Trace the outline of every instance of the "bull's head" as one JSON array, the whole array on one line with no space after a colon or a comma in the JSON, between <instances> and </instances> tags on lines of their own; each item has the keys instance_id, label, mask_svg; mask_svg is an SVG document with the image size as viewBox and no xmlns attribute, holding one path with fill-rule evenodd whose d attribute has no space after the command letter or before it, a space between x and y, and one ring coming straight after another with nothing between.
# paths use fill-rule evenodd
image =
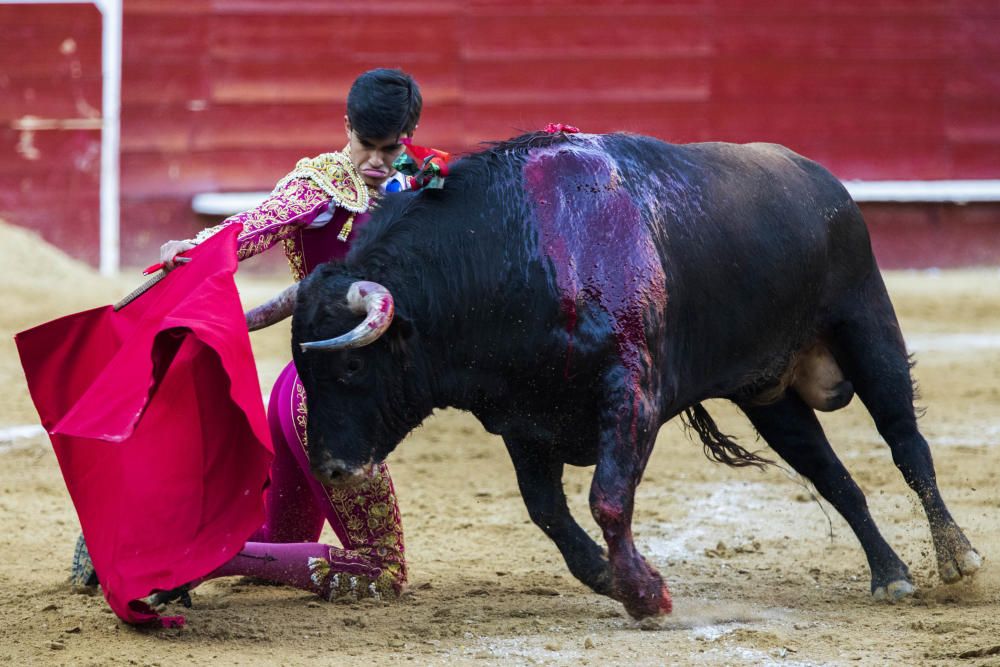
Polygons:
<instances>
[{"instance_id":1,"label":"bull's head","mask_svg":"<svg viewBox=\"0 0 1000 667\"><path fill-rule=\"evenodd\" d=\"M415 347L413 328L406 316L398 312L392 294L382 285L346 275L340 266L328 265L315 272L300 284L292 327L293 356L307 399L307 445L313 474L322 482L347 482L387 456L404 436L421 422L432 410L427 373Z\"/></svg>"}]
</instances>

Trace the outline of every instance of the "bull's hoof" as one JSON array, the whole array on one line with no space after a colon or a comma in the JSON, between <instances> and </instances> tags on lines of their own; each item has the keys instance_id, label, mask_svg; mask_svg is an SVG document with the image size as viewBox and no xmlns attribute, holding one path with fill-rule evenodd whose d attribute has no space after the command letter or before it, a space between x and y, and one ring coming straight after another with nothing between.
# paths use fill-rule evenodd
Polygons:
<instances>
[{"instance_id":1,"label":"bull's hoof","mask_svg":"<svg viewBox=\"0 0 1000 667\"><path fill-rule=\"evenodd\" d=\"M636 620L662 615L670 614L672 610L672 601L666 584L659 582L659 590L645 595L641 593L635 597L621 599L627 612Z\"/></svg>"},{"instance_id":2,"label":"bull's hoof","mask_svg":"<svg viewBox=\"0 0 1000 667\"><path fill-rule=\"evenodd\" d=\"M874 599L880 601L886 601L893 603L910 596L915 592L915 588L912 583L907 580L903 579L890 582L885 586L880 586L875 588L872 593Z\"/></svg>"},{"instance_id":3,"label":"bull's hoof","mask_svg":"<svg viewBox=\"0 0 1000 667\"><path fill-rule=\"evenodd\" d=\"M942 581L950 584L973 575L981 568L983 560L970 543L960 528L952 521L931 522L931 526L936 554L939 575Z\"/></svg>"},{"instance_id":4,"label":"bull's hoof","mask_svg":"<svg viewBox=\"0 0 1000 667\"><path fill-rule=\"evenodd\" d=\"M662 591L662 596L659 609L659 613L665 615L672 613L672 599L666 585L664 585Z\"/></svg>"},{"instance_id":5,"label":"bull's hoof","mask_svg":"<svg viewBox=\"0 0 1000 667\"><path fill-rule=\"evenodd\" d=\"M972 576L981 568L983 559L974 549L970 549L952 559L944 560L939 562L939 576L944 582L949 584L959 582L962 578Z\"/></svg>"}]
</instances>

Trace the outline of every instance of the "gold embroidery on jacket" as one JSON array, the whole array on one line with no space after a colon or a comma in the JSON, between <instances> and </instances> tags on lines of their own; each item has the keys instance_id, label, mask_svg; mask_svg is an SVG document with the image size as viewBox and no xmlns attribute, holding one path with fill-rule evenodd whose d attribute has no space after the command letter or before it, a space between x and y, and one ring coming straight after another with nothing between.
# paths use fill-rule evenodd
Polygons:
<instances>
[{"instance_id":1,"label":"gold embroidery on jacket","mask_svg":"<svg viewBox=\"0 0 1000 667\"><path fill-rule=\"evenodd\" d=\"M302 251L301 233L296 237L288 238L283 241L284 249L294 281L297 282L301 280L305 277L306 273L304 258Z\"/></svg>"},{"instance_id":2,"label":"gold embroidery on jacket","mask_svg":"<svg viewBox=\"0 0 1000 667\"><path fill-rule=\"evenodd\" d=\"M274 194L258 206L248 211L232 216L219 225L201 231L191 242L198 244L230 224L242 224L243 228L237 238L239 259L242 260L266 250L278 242L292 237L300 226L292 224L295 219L328 203L327 195L311 182L299 179L287 183L281 193Z\"/></svg>"},{"instance_id":3,"label":"gold embroidery on jacket","mask_svg":"<svg viewBox=\"0 0 1000 667\"><path fill-rule=\"evenodd\" d=\"M308 179L333 199L337 205L355 213L361 213L368 210L370 197L369 189L354 167L346 150L334 153L324 153L313 158L304 158L298 161L294 169L275 186L275 194L287 183L294 179Z\"/></svg>"},{"instance_id":4,"label":"gold embroidery on jacket","mask_svg":"<svg viewBox=\"0 0 1000 667\"><path fill-rule=\"evenodd\" d=\"M295 219L332 200L334 205L343 207L351 213L338 235L339 240L346 241L352 230L355 214L367 211L374 204L377 193L367 186L350 161L347 150L335 153L325 153L313 158L304 158L298 161L294 170L278 182L268 199L253 209L233 216L218 225L202 230L190 242L198 244L230 224L242 223L243 230L238 237L238 258L242 260L261 252L282 241L293 277L297 281L307 275L302 247L301 226L292 224Z\"/></svg>"}]
</instances>

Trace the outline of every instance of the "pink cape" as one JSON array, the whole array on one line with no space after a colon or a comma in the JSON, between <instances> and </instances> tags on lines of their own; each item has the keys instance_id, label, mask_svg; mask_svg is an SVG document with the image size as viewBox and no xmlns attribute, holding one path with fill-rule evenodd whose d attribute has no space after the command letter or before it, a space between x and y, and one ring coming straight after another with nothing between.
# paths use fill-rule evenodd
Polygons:
<instances>
[{"instance_id":1,"label":"pink cape","mask_svg":"<svg viewBox=\"0 0 1000 667\"><path fill-rule=\"evenodd\" d=\"M139 598L198 579L232 558L264 520L262 495L273 455L258 378L242 309L233 278L237 266L236 237L242 226L233 224L186 254L193 260L175 270L141 297L118 312L107 306L63 317L15 336L31 396L51 440L105 596L114 613L129 623L159 622L167 626L182 623L182 617L161 618Z\"/></svg>"}]
</instances>

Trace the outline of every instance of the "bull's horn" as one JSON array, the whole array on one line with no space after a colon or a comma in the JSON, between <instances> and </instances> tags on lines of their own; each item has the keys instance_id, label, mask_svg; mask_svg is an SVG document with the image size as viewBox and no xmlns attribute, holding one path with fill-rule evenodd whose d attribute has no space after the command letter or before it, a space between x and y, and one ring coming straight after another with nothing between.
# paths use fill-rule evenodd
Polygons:
<instances>
[{"instance_id":1,"label":"bull's horn","mask_svg":"<svg viewBox=\"0 0 1000 667\"><path fill-rule=\"evenodd\" d=\"M394 313L394 302L391 293L382 285L368 281L359 281L352 283L347 293L347 303L352 311L358 314L367 313L365 320L348 333L328 340L305 342L300 344L301 350L322 350L326 351L352 349L365 346L374 342L387 330L392 321Z\"/></svg>"}]
</instances>

